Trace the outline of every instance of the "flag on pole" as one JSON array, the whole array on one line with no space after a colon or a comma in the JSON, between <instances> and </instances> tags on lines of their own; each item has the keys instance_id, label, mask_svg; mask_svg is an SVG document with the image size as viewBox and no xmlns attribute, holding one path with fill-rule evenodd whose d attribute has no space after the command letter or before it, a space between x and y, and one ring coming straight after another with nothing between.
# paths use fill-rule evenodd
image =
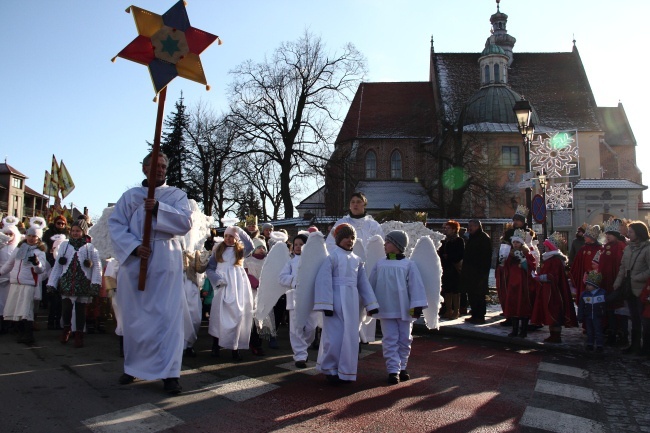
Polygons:
<instances>
[{"instance_id":1,"label":"flag on pole","mask_svg":"<svg viewBox=\"0 0 650 433\"><path fill-rule=\"evenodd\" d=\"M62 161L59 167L58 179L59 183L59 188L62 195L62 199L64 199L75 189L75 185L63 161Z\"/></svg>"},{"instance_id":2,"label":"flag on pole","mask_svg":"<svg viewBox=\"0 0 650 433\"><path fill-rule=\"evenodd\" d=\"M54 155L52 157L52 162L50 178L52 184L58 189L59 187L59 166ZM59 194L54 194L57 195Z\"/></svg>"},{"instance_id":3,"label":"flag on pole","mask_svg":"<svg viewBox=\"0 0 650 433\"><path fill-rule=\"evenodd\" d=\"M43 194L50 197L57 196L58 194L58 187L52 183L52 181L50 173L46 170L45 171L45 176L43 190Z\"/></svg>"}]
</instances>

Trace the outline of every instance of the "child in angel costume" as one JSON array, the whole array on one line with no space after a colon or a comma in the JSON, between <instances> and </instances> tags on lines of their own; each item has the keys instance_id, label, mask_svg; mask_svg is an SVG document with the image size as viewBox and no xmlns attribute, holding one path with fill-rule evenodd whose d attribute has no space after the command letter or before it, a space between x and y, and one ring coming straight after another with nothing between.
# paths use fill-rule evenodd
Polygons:
<instances>
[{"instance_id":1,"label":"child in angel costume","mask_svg":"<svg viewBox=\"0 0 650 433\"><path fill-rule=\"evenodd\" d=\"M3 226L0 232L0 268L7 262L23 237L16 226L18 219L12 216L8 216L2 220ZM9 292L10 286L10 279L8 274L0 277L0 334L6 333L9 329L9 322L2 316Z\"/></svg>"},{"instance_id":2,"label":"child in angel costume","mask_svg":"<svg viewBox=\"0 0 650 433\"><path fill-rule=\"evenodd\" d=\"M293 357L296 368L307 368L308 348L314 340L316 328L318 324L321 313L312 311L308 319L307 324L303 327L299 326L296 313L296 301L297 279L298 269L300 265L302 248L307 242L308 238L306 234L299 234L293 238L292 249L292 256L281 271L279 278L279 283L286 288L287 310L289 311L290 341L293 352Z\"/></svg>"},{"instance_id":3,"label":"child in angel costume","mask_svg":"<svg viewBox=\"0 0 650 433\"><path fill-rule=\"evenodd\" d=\"M386 235L384 247L386 258L379 260L371 271L369 282L372 286L381 310L376 316L380 321L382 332L382 347L388 373L388 383L393 384L411 379L406 369L413 339L411 335L413 322L422 315L423 309L427 308L428 304L424 285L417 266L414 262L405 257L404 252L408 244L408 236L403 230L393 230Z\"/></svg>"},{"instance_id":4,"label":"child in angel costume","mask_svg":"<svg viewBox=\"0 0 650 433\"><path fill-rule=\"evenodd\" d=\"M26 230L25 240L20 242L0 269L0 276L9 274L10 287L3 313L4 320L17 322L18 335L17 342L30 345L34 343L33 329L34 313L34 300L40 300L42 279L46 276L46 269L47 265L45 254L46 246L41 240L46 222L42 217L32 217L30 221L30 227Z\"/></svg>"},{"instance_id":5,"label":"child in angel costume","mask_svg":"<svg viewBox=\"0 0 650 433\"><path fill-rule=\"evenodd\" d=\"M234 362L243 360L239 351L240 347L248 348L250 341L251 328L253 321L253 294L249 279L243 266L244 258L250 254L254 248L252 240L243 228L235 226L229 226L224 233L224 240L216 248L207 265L206 274L210 281L215 292L211 308L209 324L209 334L213 336L212 356L219 357L219 348L231 349Z\"/></svg>"},{"instance_id":6,"label":"child in angel costume","mask_svg":"<svg viewBox=\"0 0 650 433\"><path fill-rule=\"evenodd\" d=\"M74 306L76 329L74 336L74 348L80 348L84 346L84 330L86 319L86 307L92 300L93 296L98 296L102 281L101 263L97 249L88 240L87 235L88 227L85 219L77 219L72 224L70 231L70 239L62 242L58 249L58 254L47 283L48 292L60 292L62 297L62 311L63 329L60 339L61 344L67 343L71 335L72 313Z\"/></svg>"},{"instance_id":7,"label":"child in angel costume","mask_svg":"<svg viewBox=\"0 0 650 433\"><path fill-rule=\"evenodd\" d=\"M253 290L254 310L257 299L262 269L264 265L267 255L267 248L265 239L258 237L252 239L254 247L253 253L244 259L244 267L248 275L252 290ZM260 321L254 321L251 331L250 349L253 354L257 356L262 356L265 354L262 347L262 338L265 337L270 340L270 347L277 348L276 333L272 314Z\"/></svg>"},{"instance_id":8,"label":"child in angel costume","mask_svg":"<svg viewBox=\"0 0 650 433\"><path fill-rule=\"evenodd\" d=\"M359 342L359 328L361 321L360 305L366 309L369 316L379 312L379 305L367 277L365 267L359 257L352 252L356 237L355 229L350 225L343 222L333 230L336 245L321 266L316 277L313 309L324 313L322 334L316 369L325 374L331 383L355 381L357 373Z\"/></svg>"}]
</instances>

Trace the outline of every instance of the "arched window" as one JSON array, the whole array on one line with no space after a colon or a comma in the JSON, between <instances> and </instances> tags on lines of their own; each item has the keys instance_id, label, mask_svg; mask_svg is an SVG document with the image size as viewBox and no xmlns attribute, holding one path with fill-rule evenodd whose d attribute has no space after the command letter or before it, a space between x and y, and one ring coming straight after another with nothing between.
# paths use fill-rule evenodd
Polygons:
<instances>
[{"instance_id":1,"label":"arched window","mask_svg":"<svg viewBox=\"0 0 650 433\"><path fill-rule=\"evenodd\" d=\"M500 82L500 75L499 70L500 72L499 66L498 64L494 64L494 82Z\"/></svg>"},{"instance_id":2,"label":"arched window","mask_svg":"<svg viewBox=\"0 0 650 433\"><path fill-rule=\"evenodd\" d=\"M376 178L377 173L376 172L376 166L377 160L375 152L371 150L367 152L365 161L366 177L368 179L372 179Z\"/></svg>"},{"instance_id":3,"label":"arched window","mask_svg":"<svg viewBox=\"0 0 650 433\"><path fill-rule=\"evenodd\" d=\"M484 83L486 83L486 84L490 82L490 72L489 65L485 65L484 72Z\"/></svg>"},{"instance_id":4,"label":"arched window","mask_svg":"<svg viewBox=\"0 0 650 433\"><path fill-rule=\"evenodd\" d=\"M399 151L395 150L391 156L391 178L397 179L402 178L402 162L401 155Z\"/></svg>"}]
</instances>

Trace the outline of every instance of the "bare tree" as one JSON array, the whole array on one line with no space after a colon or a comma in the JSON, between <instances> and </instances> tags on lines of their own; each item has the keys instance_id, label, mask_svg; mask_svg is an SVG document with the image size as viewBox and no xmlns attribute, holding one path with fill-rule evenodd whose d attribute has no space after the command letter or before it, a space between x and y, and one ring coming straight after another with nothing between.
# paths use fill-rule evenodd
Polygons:
<instances>
[{"instance_id":1,"label":"bare tree","mask_svg":"<svg viewBox=\"0 0 650 433\"><path fill-rule=\"evenodd\" d=\"M203 206L203 211L207 216L216 213L216 217L220 220L230 211L234 209L235 199L241 192L241 183L237 181L240 170L240 164L237 159L235 132L223 116L218 117L204 103L198 103L190 114L189 126L185 130L188 159L185 162L186 177L188 186L197 192L198 200Z\"/></svg>"},{"instance_id":2,"label":"bare tree","mask_svg":"<svg viewBox=\"0 0 650 433\"><path fill-rule=\"evenodd\" d=\"M269 58L258 64L249 59L230 72L235 77L229 88L231 119L241 137L245 138L248 151L264 155L266 160L279 167L280 183L280 193L285 217L293 217L292 183L300 178L322 174L322 168L331 151L330 146L340 123L338 112L342 102L349 102L354 90L366 74L366 61L362 54L351 44L346 45L339 54L329 55L319 37L307 31L296 41L282 43Z\"/></svg>"}]
</instances>

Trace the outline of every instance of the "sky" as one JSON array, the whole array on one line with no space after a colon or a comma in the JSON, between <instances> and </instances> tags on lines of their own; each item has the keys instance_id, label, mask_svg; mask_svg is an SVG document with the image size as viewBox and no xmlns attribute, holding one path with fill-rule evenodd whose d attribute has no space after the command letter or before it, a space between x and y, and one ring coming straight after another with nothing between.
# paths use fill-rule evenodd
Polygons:
<instances>
[{"instance_id":1,"label":"sky","mask_svg":"<svg viewBox=\"0 0 650 433\"><path fill-rule=\"evenodd\" d=\"M27 185L41 193L45 169L50 170L52 154L64 161L77 187L62 203L80 208L88 206L91 216L99 216L108 203L116 202L123 192L143 180L140 163L147 151L147 142L153 142L157 105L147 67L118 57L114 64L109 60L138 35L132 15L124 13L131 3L119 0L3 0L0 24L5 33L4 56L0 72L3 102L0 106L0 157L28 177ZM251 1L189 0L186 7L192 26L220 36L224 45L212 44L200 56L211 91L200 84L177 77L168 86L165 114L171 113L182 91L187 106L206 103L217 113L227 110L226 88L232 79L228 72L246 60L261 61L283 42L296 40L307 30L321 37L328 49L334 53L347 43L352 43L368 58L367 82L428 81L430 40L437 52L481 52L490 33L490 16L496 12L496 0L408 0L401 2L378 0L332 0L315 2L300 0ZM607 1L603 0L501 0L501 12L508 14L507 31L517 39L513 54L520 52L570 52L575 40L598 106L615 106L622 102L637 141L637 162L644 175L644 184L650 183L650 130L644 129L645 102L650 101L647 83L646 53L650 35L647 19L650 14L650 2L644 0ZM136 6L162 15L173 5L174 0L137 0ZM294 205L304 198L295 196ZM647 191L643 200L650 201Z\"/></svg>"}]
</instances>

